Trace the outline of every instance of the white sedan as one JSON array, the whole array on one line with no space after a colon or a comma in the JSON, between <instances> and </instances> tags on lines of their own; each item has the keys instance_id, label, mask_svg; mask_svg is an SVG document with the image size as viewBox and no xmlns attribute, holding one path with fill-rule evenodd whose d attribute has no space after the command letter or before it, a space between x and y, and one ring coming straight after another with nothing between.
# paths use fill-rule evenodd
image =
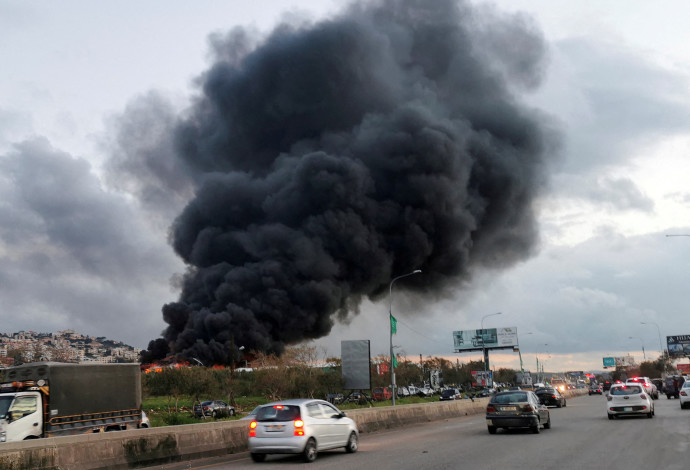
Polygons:
<instances>
[{"instance_id":1,"label":"white sedan","mask_svg":"<svg viewBox=\"0 0 690 470\"><path fill-rule=\"evenodd\" d=\"M682 409L690 408L690 381L686 380L683 385L679 392L680 405Z\"/></svg>"},{"instance_id":2,"label":"white sedan","mask_svg":"<svg viewBox=\"0 0 690 470\"><path fill-rule=\"evenodd\" d=\"M645 415L649 418L654 417L654 404L652 399L641 384L618 383L611 386L611 388L608 392L606 405L608 418L613 419L620 416Z\"/></svg>"}]
</instances>

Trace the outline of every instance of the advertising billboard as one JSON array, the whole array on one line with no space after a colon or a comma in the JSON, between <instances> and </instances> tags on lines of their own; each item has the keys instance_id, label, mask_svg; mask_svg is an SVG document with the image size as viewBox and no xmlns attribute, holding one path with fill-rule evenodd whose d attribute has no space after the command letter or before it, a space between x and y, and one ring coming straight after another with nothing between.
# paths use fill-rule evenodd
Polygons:
<instances>
[{"instance_id":1,"label":"advertising billboard","mask_svg":"<svg viewBox=\"0 0 690 470\"><path fill-rule=\"evenodd\" d=\"M343 340L341 344L342 369L343 387L344 390L369 390L371 387L370 349L370 340L353 340L347 341Z\"/></svg>"},{"instance_id":2,"label":"advertising billboard","mask_svg":"<svg viewBox=\"0 0 690 470\"><path fill-rule=\"evenodd\" d=\"M515 348L518 346L517 327L511 327L509 328L495 328L470 330L454 331L453 334L454 348L455 352L475 351L484 349L496 349Z\"/></svg>"},{"instance_id":3,"label":"advertising billboard","mask_svg":"<svg viewBox=\"0 0 690 470\"><path fill-rule=\"evenodd\" d=\"M493 385L492 375L492 371L471 371L472 381L472 386L477 387L492 387Z\"/></svg>"},{"instance_id":4,"label":"advertising billboard","mask_svg":"<svg viewBox=\"0 0 690 470\"><path fill-rule=\"evenodd\" d=\"M667 336L667 347L668 353L671 358L690 356L690 335L678 335L676 336Z\"/></svg>"}]
</instances>

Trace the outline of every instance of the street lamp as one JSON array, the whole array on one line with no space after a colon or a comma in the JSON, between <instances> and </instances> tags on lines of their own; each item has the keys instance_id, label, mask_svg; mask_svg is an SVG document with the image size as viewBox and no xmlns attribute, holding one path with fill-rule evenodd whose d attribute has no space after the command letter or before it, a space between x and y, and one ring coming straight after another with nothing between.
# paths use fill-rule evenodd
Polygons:
<instances>
[{"instance_id":1,"label":"street lamp","mask_svg":"<svg viewBox=\"0 0 690 470\"><path fill-rule=\"evenodd\" d=\"M660 329L657 323L653 322L641 322L641 324L646 325L651 325L649 324L656 326L658 332L658 336L660 349L660 354L662 358L663 356L663 348L661 338Z\"/></svg>"},{"instance_id":2,"label":"street lamp","mask_svg":"<svg viewBox=\"0 0 690 470\"><path fill-rule=\"evenodd\" d=\"M638 337L629 337L629 339L639 339L641 343L643 355L643 360L646 361L646 357L644 345L642 338Z\"/></svg>"},{"instance_id":3,"label":"street lamp","mask_svg":"<svg viewBox=\"0 0 690 470\"><path fill-rule=\"evenodd\" d=\"M488 352L485 347L485 340L484 323L484 319L493 316L502 314L502 312L496 312L498 313L489 314L482 317L481 324L481 329L482 341L484 360L484 372L488 371L487 370L488 362Z\"/></svg>"},{"instance_id":4,"label":"street lamp","mask_svg":"<svg viewBox=\"0 0 690 470\"><path fill-rule=\"evenodd\" d=\"M519 343L519 335L516 334L518 351L519 355L520 365L521 371L524 375L524 370L523 361L521 355L521 351ZM531 332L527 332L529 333L525 333L525 335L530 335L534 334Z\"/></svg>"},{"instance_id":5,"label":"street lamp","mask_svg":"<svg viewBox=\"0 0 690 470\"><path fill-rule=\"evenodd\" d=\"M537 372L538 383L539 382L543 382L543 378L542 376L542 380L539 380L540 365L538 355L539 351L539 347L542 345L538 345L535 353ZM543 344L544 347L548 347L548 344L546 343Z\"/></svg>"},{"instance_id":6,"label":"street lamp","mask_svg":"<svg viewBox=\"0 0 690 470\"><path fill-rule=\"evenodd\" d=\"M396 277L390 282L389 289L389 325L390 353L391 382L392 390L392 406L395 406L396 392L395 372L394 361L394 354L392 336L393 338L392 305L392 290L393 284L396 280L422 272L421 270L417 269L412 272Z\"/></svg>"}]
</instances>

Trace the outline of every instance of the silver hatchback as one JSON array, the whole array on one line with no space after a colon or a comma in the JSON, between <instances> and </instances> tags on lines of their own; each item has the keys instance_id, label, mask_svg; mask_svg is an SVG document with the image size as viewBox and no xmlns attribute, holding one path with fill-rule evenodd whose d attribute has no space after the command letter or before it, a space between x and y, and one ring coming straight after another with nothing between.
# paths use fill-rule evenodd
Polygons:
<instances>
[{"instance_id":1,"label":"silver hatchback","mask_svg":"<svg viewBox=\"0 0 690 470\"><path fill-rule=\"evenodd\" d=\"M343 447L349 454L358 450L358 430L354 421L333 405L323 400L313 399L295 399L271 403L260 407L250 424L249 435L249 448L252 459L256 462L263 462L268 454L302 454L305 461L310 462L314 461L319 451Z\"/></svg>"}]
</instances>

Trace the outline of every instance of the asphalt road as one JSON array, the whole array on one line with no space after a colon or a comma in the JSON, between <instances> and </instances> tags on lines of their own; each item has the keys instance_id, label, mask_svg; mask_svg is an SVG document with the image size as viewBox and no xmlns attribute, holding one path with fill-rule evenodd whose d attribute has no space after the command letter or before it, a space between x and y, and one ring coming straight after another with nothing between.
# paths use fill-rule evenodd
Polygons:
<instances>
[{"instance_id":1,"label":"asphalt road","mask_svg":"<svg viewBox=\"0 0 690 470\"><path fill-rule=\"evenodd\" d=\"M460 469L561 470L591 468L598 468L666 470L685 469L690 455L690 410L681 410L678 400L667 400L664 396L655 402L655 418L637 417L608 420L605 411L605 396L584 396L568 400L567 408L550 408L553 428L536 435L528 432L499 430L496 435L488 435L484 415L457 418L382 432L360 435L360 451L352 455L339 450L320 453L315 463L308 464L310 469ZM167 470L188 469L211 470L251 468L265 470L305 465L299 456L271 455L264 463L256 464L250 460L248 452L223 458L196 461L158 467Z\"/></svg>"}]
</instances>

